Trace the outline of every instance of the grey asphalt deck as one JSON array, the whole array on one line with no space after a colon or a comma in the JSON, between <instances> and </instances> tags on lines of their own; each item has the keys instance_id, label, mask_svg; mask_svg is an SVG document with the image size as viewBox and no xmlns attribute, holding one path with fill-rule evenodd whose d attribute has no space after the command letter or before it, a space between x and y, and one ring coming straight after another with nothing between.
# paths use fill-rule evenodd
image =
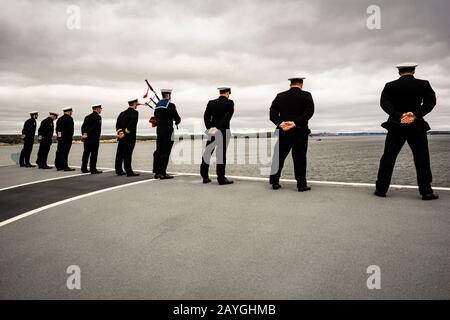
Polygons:
<instances>
[{"instance_id":1,"label":"grey asphalt deck","mask_svg":"<svg viewBox=\"0 0 450 320\"><path fill-rule=\"evenodd\" d=\"M416 190L394 190L387 199L373 197L371 188L321 185L313 185L313 190L306 193L297 193L294 184L284 184L282 190L272 191L266 183L240 180L231 186L203 185L198 177L179 176L169 181L149 181L62 204L0 227L0 299L82 299L296 299L450 299L450 191L441 191L439 201L427 202L420 200ZM81 290L70 291L66 287L66 268L77 264L81 269ZM381 267L381 290L368 290L366 269L370 264Z\"/></svg>"}]
</instances>

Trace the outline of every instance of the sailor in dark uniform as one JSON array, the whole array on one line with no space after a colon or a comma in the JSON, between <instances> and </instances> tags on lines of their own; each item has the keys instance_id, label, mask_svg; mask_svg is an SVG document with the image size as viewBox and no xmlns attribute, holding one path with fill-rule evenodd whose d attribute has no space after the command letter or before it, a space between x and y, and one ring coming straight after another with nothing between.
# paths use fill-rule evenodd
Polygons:
<instances>
[{"instance_id":1,"label":"sailor in dark uniform","mask_svg":"<svg viewBox=\"0 0 450 320\"><path fill-rule=\"evenodd\" d=\"M116 129L118 140L118 144L115 162L115 170L117 175L121 176L126 174L130 177L140 175L133 172L131 164L132 164L132 155L136 141L136 134L138 119L138 115L137 107L139 104L137 99L128 102L129 108L121 113L117 119L116 125ZM122 164L125 166L125 173L123 169Z\"/></svg>"},{"instance_id":2,"label":"sailor in dark uniform","mask_svg":"<svg viewBox=\"0 0 450 320\"><path fill-rule=\"evenodd\" d=\"M311 189L307 184L306 175L307 157L308 137L310 133L308 122L314 114L314 104L312 96L309 92L302 90L304 77L290 78L290 90L279 93L274 100L270 108L270 119L277 127L277 132L279 135L279 139L276 145L272 163L270 182L274 190L281 188L279 181L286 157L292 149L292 154L294 165L294 170L298 191L303 192Z\"/></svg>"},{"instance_id":3,"label":"sailor in dark uniform","mask_svg":"<svg viewBox=\"0 0 450 320\"><path fill-rule=\"evenodd\" d=\"M36 131L37 123L36 125L36 120L38 117L38 111L34 111L30 113L30 118L24 122L24 126L22 132L22 139L24 143L23 148L20 155L19 162L21 167L36 167L30 163L30 158L34 142L34 138Z\"/></svg>"},{"instance_id":4,"label":"sailor in dark uniform","mask_svg":"<svg viewBox=\"0 0 450 320\"><path fill-rule=\"evenodd\" d=\"M52 167L47 165L47 160L49 151L51 147L54 130L54 121L58 118L58 114L50 111L49 117L41 121L40 126L38 130L38 139L40 144L38 152L37 159L36 163L40 169L51 169Z\"/></svg>"},{"instance_id":5,"label":"sailor in dark uniform","mask_svg":"<svg viewBox=\"0 0 450 320\"><path fill-rule=\"evenodd\" d=\"M65 171L75 171L75 169L69 167L68 162L69 153L72 145L74 132L74 122L72 116L73 110L71 107L63 109L64 114L57 120L56 124L57 144L57 148L55 160L55 166L58 171L64 170Z\"/></svg>"},{"instance_id":6,"label":"sailor in dark uniform","mask_svg":"<svg viewBox=\"0 0 450 320\"><path fill-rule=\"evenodd\" d=\"M230 130L230 121L234 112L234 102L229 97L231 93L231 88L226 87L219 88L220 97L216 99L208 102L204 115L204 122L207 130L208 140L206 144L206 148L202 157L202 163L200 167L200 172L203 179L203 183L208 183L212 181L209 178L209 167L211 155L216 147L216 163L217 179L219 184L222 185L232 184L233 181L225 177L226 159L226 153L231 135Z\"/></svg>"},{"instance_id":7,"label":"sailor in dark uniform","mask_svg":"<svg viewBox=\"0 0 450 320\"><path fill-rule=\"evenodd\" d=\"M382 108L389 116L388 121L381 125L388 130L385 143L384 153L381 159L377 178L375 194L380 197L385 197L389 187L396 159L401 149L407 141L412 151L417 174L419 190L423 200L431 200L438 199L438 195L434 194L431 186L432 180L432 174L430 166L430 161L427 137L427 131L430 131L430 127L423 117L432 111L436 104L436 96L429 82L425 80L416 79L414 76L417 63L404 63L396 66L401 77L397 80L387 83L384 88L381 95L380 104Z\"/></svg>"},{"instance_id":8,"label":"sailor in dark uniform","mask_svg":"<svg viewBox=\"0 0 450 320\"><path fill-rule=\"evenodd\" d=\"M85 117L81 129L84 148L82 159L82 163L81 170L84 174L89 172L87 167L89 162L89 169L92 174L99 174L103 172L97 169L97 163L98 153L100 141L102 121L101 113L102 109L102 105L96 105L92 107L93 112Z\"/></svg>"},{"instance_id":9,"label":"sailor in dark uniform","mask_svg":"<svg viewBox=\"0 0 450 320\"><path fill-rule=\"evenodd\" d=\"M159 179L171 179L174 177L166 173L172 147L174 143L173 132L174 132L173 123L177 125L182 121L176 109L176 105L171 102L171 97L172 89L162 89L161 92L162 96L162 100L159 101L155 107L154 115L157 122L157 141L156 150L154 151L153 172L155 174L154 178Z\"/></svg>"}]
</instances>

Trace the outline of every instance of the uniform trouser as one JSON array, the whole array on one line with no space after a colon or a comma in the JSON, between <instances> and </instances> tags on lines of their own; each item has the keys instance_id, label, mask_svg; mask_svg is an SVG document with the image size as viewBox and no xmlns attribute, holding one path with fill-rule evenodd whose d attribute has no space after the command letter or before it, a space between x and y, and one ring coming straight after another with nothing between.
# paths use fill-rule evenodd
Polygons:
<instances>
[{"instance_id":1,"label":"uniform trouser","mask_svg":"<svg viewBox=\"0 0 450 320\"><path fill-rule=\"evenodd\" d=\"M21 166L28 165L30 165L30 158L32 151L34 142L34 138L33 140L25 139L24 142L23 148L20 155L19 162Z\"/></svg>"},{"instance_id":2,"label":"uniform trouser","mask_svg":"<svg viewBox=\"0 0 450 320\"><path fill-rule=\"evenodd\" d=\"M380 161L380 163L376 185L377 190L382 193L386 193L388 191L391 180L394 167L397 157L406 141L412 150L420 194L427 194L434 193L431 186L432 178L432 174L430 166L430 161L427 137L427 133L424 131L412 129L407 129L405 130L389 130L386 137L384 153Z\"/></svg>"},{"instance_id":3,"label":"uniform trouser","mask_svg":"<svg viewBox=\"0 0 450 320\"><path fill-rule=\"evenodd\" d=\"M230 139L230 135L229 130L221 130L214 136L210 137L210 140L207 141L205 150L202 157L202 163L200 167L200 173L203 179L209 178L209 169L210 161L212 154L217 146L216 157L216 167L217 179L219 182L225 180L226 158L226 153Z\"/></svg>"},{"instance_id":4,"label":"uniform trouser","mask_svg":"<svg viewBox=\"0 0 450 320\"><path fill-rule=\"evenodd\" d=\"M38 152L37 159L36 163L37 163L39 167L42 167L47 165L47 163L48 153L49 153L52 142L52 140L50 139L44 139L42 140L41 140Z\"/></svg>"},{"instance_id":5,"label":"uniform trouser","mask_svg":"<svg viewBox=\"0 0 450 320\"><path fill-rule=\"evenodd\" d=\"M72 144L72 139L60 139L57 144L57 148L55 160L55 167L59 169L64 169L69 167L68 162L68 158L69 154Z\"/></svg>"},{"instance_id":6,"label":"uniform trouser","mask_svg":"<svg viewBox=\"0 0 450 320\"><path fill-rule=\"evenodd\" d=\"M156 149L153 154L154 159L153 164L153 173L165 175L170 157L171 150L173 146L174 142L172 138L172 131L168 131L166 132L158 132L157 135Z\"/></svg>"},{"instance_id":7,"label":"uniform trouser","mask_svg":"<svg viewBox=\"0 0 450 320\"><path fill-rule=\"evenodd\" d=\"M131 167L132 159L132 154L135 146L136 140L135 138L126 137L126 138L119 140L116 154L115 165L115 170L117 174L121 173L123 172L122 163L123 163L125 171L128 174L133 173L132 166Z\"/></svg>"},{"instance_id":8,"label":"uniform trouser","mask_svg":"<svg viewBox=\"0 0 450 320\"><path fill-rule=\"evenodd\" d=\"M82 157L82 163L81 170L83 171L87 171L88 160L89 162L89 166L90 172L95 172L97 169L96 165L97 163L98 154L99 146L99 140L89 141L91 140L87 140L83 142L84 150Z\"/></svg>"},{"instance_id":9,"label":"uniform trouser","mask_svg":"<svg viewBox=\"0 0 450 320\"><path fill-rule=\"evenodd\" d=\"M292 154L294 166L295 179L296 179L298 188L307 186L306 176L307 158L308 139L308 135L280 135L278 140L275 146L275 150L272 162L270 181L271 184L279 184L279 181L285 160L292 148Z\"/></svg>"}]
</instances>

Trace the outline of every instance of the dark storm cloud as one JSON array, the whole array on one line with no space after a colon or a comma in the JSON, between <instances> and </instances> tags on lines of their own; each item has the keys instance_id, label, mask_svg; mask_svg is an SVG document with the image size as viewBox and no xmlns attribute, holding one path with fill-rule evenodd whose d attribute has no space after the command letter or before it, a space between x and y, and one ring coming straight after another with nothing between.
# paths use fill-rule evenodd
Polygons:
<instances>
[{"instance_id":1,"label":"dark storm cloud","mask_svg":"<svg viewBox=\"0 0 450 320\"><path fill-rule=\"evenodd\" d=\"M80 122L91 104L104 103L105 130L113 130L114 119L129 98L141 96L145 90L143 79L149 77L158 88L169 86L174 88L174 99L184 119L183 127L190 128L200 120L207 100L216 96L216 87L223 84L232 85L236 109L233 125L237 128L273 128L268 119L268 108L276 92L287 88L287 78L296 74L306 74L305 89L312 91L316 104L316 114L310 125L316 131L345 131L380 130L379 124L387 117L378 106L378 99L384 83L397 77L393 64L410 60L420 62L417 77L429 79L438 95L438 107L428 118L435 129L450 129L450 83L445 72L450 68L449 40L450 20L446 18L450 8L448 1L284 1L166 1L8 1L3 3L0 15L0 126L2 132L17 132L27 111L33 108L45 112L70 105L76 109L75 120ZM366 27L367 7L373 4L381 7L381 30L370 30ZM68 5L78 5L81 10L81 30L67 30ZM141 113L141 132L150 132L146 122L151 113L144 109Z\"/></svg>"}]
</instances>

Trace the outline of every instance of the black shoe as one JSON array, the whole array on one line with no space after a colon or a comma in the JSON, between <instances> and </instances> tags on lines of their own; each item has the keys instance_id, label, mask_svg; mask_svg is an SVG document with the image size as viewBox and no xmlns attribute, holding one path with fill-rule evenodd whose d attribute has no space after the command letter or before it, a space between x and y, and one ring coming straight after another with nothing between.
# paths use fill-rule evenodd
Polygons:
<instances>
[{"instance_id":1,"label":"black shoe","mask_svg":"<svg viewBox=\"0 0 450 320\"><path fill-rule=\"evenodd\" d=\"M36 165L28 164L26 164L25 167L28 168L32 168L36 167Z\"/></svg>"},{"instance_id":2,"label":"black shoe","mask_svg":"<svg viewBox=\"0 0 450 320\"><path fill-rule=\"evenodd\" d=\"M164 180L168 179L172 179L175 177L167 174L164 175L161 175L159 179Z\"/></svg>"},{"instance_id":3,"label":"black shoe","mask_svg":"<svg viewBox=\"0 0 450 320\"><path fill-rule=\"evenodd\" d=\"M436 194L432 193L430 194L422 195L422 200L435 200L439 198L440 197Z\"/></svg>"},{"instance_id":4,"label":"black shoe","mask_svg":"<svg viewBox=\"0 0 450 320\"><path fill-rule=\"evenodd\" d=\"M88 173L90 172L86 169L81 169L81 172L84 173Z\"/></svg>"},{"instance_id":5,"label":"black shoe","mask_svg":"<svg viewBox=\"0 0 450 320\"><path fill-rule=\"evenodd\" d=\"M45 166L41 166L38 168L43 169L51 169L54 167L46 165Z\"/></svg>"},{"instance_id":6,"label":"black shoe","mask_svg":"<svg viewBox=\"0 0 450 320\"><path fill-rule=\"evenodd\" d=\"M61 171L65 169L63 168L56 168L57 171Z\"/></svg>"},{"instance_id":7,"label":"black shoe","mask_svg":"<svg viewBox=\"0 0 450 320\"><path fill-rule=\"evenodd\" d=\"M26 165L22 164L20 164L20 167L26 167Z\"/></svg>"},{"instance_id":8,"label":"black shoe","mask_svg":"<svg viewBox=\"0 0 450 320\"><path fill-rule=\"evenodd\" d=\"M125 172L116 172L117 176L122 176L126 174Z\"/></svg>"},{"instance_id":9,"label":"black shoe","mask_svg":"<svg viewBox=\"0 0 450 320\"><path fill-rule=\"evenodd\" d=\"M63 169L63 170L67 172L71 171L75 171L75 169L73 168L68 167Z\"/></svg>"},{"instance_id":10,"label":"black shoe","mask_svg":"<svg viewBox=\"0 0 450 320\"><path fill-rule=\"evenodd\" d=\"M281 188L281 185L279 184L272 184L272 188L273 190L277 190Z\"/></svg>"},{"instance_id":11,"label":"black shoe","mask_svg":"<svg viewBox=\"0 0 450 320\"><path fill-rule=\"evenodd\" d=\"M153 176L154 179L159 179L164 175L158 173L154 174L154 178Z\"/></svg>"},{"instance_id":12,"label":"black shoe","mask_svg":"<svg viewBox=\"0 0 450 320\"><path fill-rule=\"evenodd\" d=\"M91 171L91 174L101 174L104 172L100 170L94 170L96 171Z\"/></svg>"},{"instance_id":13,"label":"black shoe","mask_svg":"<svg viewBox=\"0 0 450 320\"><path fill-rule=\"evenodd\" d=\"M207 178L203 178L203 184L206 184L211 182L211 179Z\"/></svg>"},{"instance_id":14,"label":"black shoe","mask_svg":"<svg viewBox=\"0 0 450 320\"><path fill-rule=\"evenodd\" d=\"M219 185L225 185L232 184L235 182L232 180L230 180L226 178L222 179L224 180L217 181L219 182Z\"/></svg>"},{"instance_id":15,"label":"black shoe","mask_svg":"<svg viewBox=\"0 0 450 320\"><path fill-rule=\"evenodd\" d=\"M386 197L386 193L381 192L377 190L375 190L374 192L374 196L375 195L379 197L385 198Z\"/></svg>"},{"instance_id":16,"label":"black shoe","mask_svg":"<svg viewBox=\"0 0 450 320\"><path fill-rule=\"evenodd\" d=\"M140 174L132 172L131 173L127 173L127 177L133 177L141 175Z\"/></svg>"},{"instance_id":17,"label":"black shoe","mask_svg":"<svg viewBox=\"0 0 450 320\"><path fill-rule=\"evenodd\" d=\"M311 190L311 187L307 186L303 187L298 187L298 192L303 192Z\"/></svg>"}]
</instances>

